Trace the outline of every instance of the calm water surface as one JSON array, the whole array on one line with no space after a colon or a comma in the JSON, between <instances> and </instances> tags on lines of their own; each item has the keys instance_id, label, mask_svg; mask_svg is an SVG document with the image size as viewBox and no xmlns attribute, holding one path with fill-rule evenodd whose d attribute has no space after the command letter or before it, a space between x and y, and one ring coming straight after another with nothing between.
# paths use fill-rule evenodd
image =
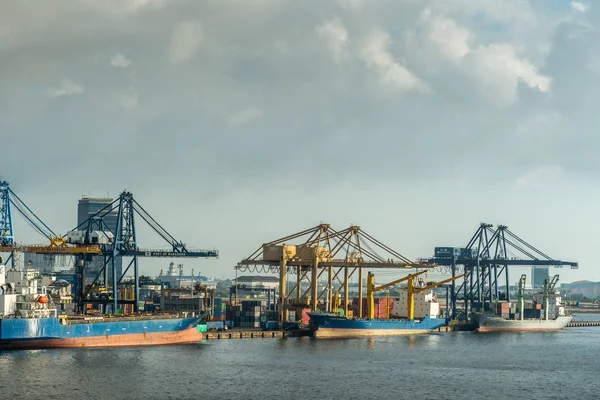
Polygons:
<instances>
[{"instance_id":1,"label":"calm water surface","mask_svg":"<svg viewBox=\"0 0 600 400\"><path fill-rule=\"evenodd\" d=\"M470 332L444 333L406 337L366 339L317 340L310 338L217 340L195 345L113 349L82 349L0 352L0 399L7 399L244 399L460 399L464 398L515 399L596 399L600 390L597 377L600 366L600 328L571 328L558 332L539 332L504 334L478 334Z\"/></svg>"}]
</instances>

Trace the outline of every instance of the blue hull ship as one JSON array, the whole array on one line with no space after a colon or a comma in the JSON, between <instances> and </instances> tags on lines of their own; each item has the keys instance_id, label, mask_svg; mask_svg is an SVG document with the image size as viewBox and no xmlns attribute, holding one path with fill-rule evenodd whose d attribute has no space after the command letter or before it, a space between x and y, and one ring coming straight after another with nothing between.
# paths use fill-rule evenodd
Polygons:
<instances>
[{"instance_id":1,"label":"blue hull ship","mask_svg":"<svg viewBox=\"0 0 600 400\"><path fill-rule=\"evenodd\" d=\"M0 349L28 349L86 347L105 347L195 343L202 340L202 335L197 328L198 318L140 317L121 317L73 320L51 317L47 318L0 318Z\"/></svg>"},{"instance_id":2,"label":"blue hull ship","mask_svg":"<svg viewBox=\"0 0 600 400\"><path fill-rule=\"evenodd\" d=\"M309 313L312 327L314 330L313 336L319 338L367 337L380 336L394 336L420 334L429 333L445 325L446 323L445 319L426 317L420 321L414 320L388 319L381 320L375 319L351 319L331 313Z\"/></svg>"}]
</instances>

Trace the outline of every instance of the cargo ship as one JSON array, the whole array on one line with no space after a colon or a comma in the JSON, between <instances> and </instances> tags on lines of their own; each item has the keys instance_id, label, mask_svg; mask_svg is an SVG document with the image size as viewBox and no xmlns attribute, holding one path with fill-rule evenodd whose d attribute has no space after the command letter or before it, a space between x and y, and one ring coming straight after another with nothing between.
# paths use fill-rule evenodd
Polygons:
<instances>
[{"instance_id":1,"label":"cargo ship","mask_svg":"<svg viewBox=\"0 0 600 400\"><path fill-rule=\"evenodd\" d=\"M43 287L38 294L36 279L24 272L12 270L5 272L5 266L0 265L0 350L9 349L27 349L134 346L196 343L202 341L202 334L197 328L199 318L176 314L170 315L89 316L57 315L57 310L51 306L51 298Z\"/></svg>"},{"instance_id":2,"label":"cargo ship","mask_svg":"<svg viewBox=\"0 0 600 400\"><path fill-rule=\"evenodd\" d=\"M533 294L532 304L525 304L524 298L526 275L522 275L519 282L518 307L514 307L510 302L496 302L496 314L481 312L472 313L472 319L477 325L476 332L511 332L534 331L554 331L563 329L571 322L572 316L567 314L561 303L561 297L559 292L554 289L558 280L558 275L554 276L551 281L546 280L540 292Z\"/></svg>"},{"instance_id":3,"label":"cargo ship","mask_svg":"<svg viewBox=\"0 0 600 400\"><path fill-rule=\"evenodd\" d=\"M481 314L477 316L476 321L478 325L475 332L510 332L533 331L539 331L560 330L566 327L572 320L572 316L559 316L553 319L525 319L521 320L517 319L506 319L495 316L490 316Z\"/></svg>"},{"instance_id":4,"label":"cargo ship","mask_svg":"<svg viewBox=\"0 0 600 400\"><path fill-rule=\"evenodd\" d=\"M332 313L309 313L310 319L310 324L313 329L313 336L317 338L341 338L408 335L429 333L438 328L447 324L444 318L438 318L426 317L421 320L395 319L352 319Z\"/></svg>"},{"instance_id":5,"label":"cargo ship","mask_svg":"<svg viewBox=\"0 0 600 400\"><path fill-rule=\"evenodd\" d=\"M376 286L373 273L369 273L367 279L367 297L363 303L367 308L368 319L354 318L333 313L323 313L317 312L309 313L310 323L314 337L323 338L370 337L377 336L395 336L421 334L426 334L446 325L446 318L437 318L441 313L438 301L433 291L434 288L463 276L461 275L435 283L422 284L420 288L414 286L414 279L427 271L421 271L401 278L380 286ZM387 298L374 299L374 293L385 289L407 280L407 287L398 289L401 296L397 299ZM333 308L339 307L339 299L336 291Z\"/></svg>"}]
</instances>

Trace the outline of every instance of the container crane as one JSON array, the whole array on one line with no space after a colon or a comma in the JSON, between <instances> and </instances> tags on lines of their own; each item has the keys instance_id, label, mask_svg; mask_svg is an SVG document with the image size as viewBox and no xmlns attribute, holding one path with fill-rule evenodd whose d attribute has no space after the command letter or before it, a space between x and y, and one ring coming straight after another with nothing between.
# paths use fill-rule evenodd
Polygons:
<instances>
[{"instance_id":1,"label":"container crane","mask_svg":"<svg viewBox=\"0 0 600 400\"><path fill-rule=\"evenodd\" d=\"M217 258L219 254L217 250L192 249L187 247L185 243L177 240L152 217L134 198L131 192L123 191L118 198L100 210L69 232L67 236L75 237L81 244L88 246L92 244L93 237L92 232L99 231L103 234L105 243L99 243L100 255L104 256L104 261L90 287L94 287L102 275L104 275L104 287L112 287L112 299L97 301L88 300L89 291L83 291L79 300L80 306L83 310L83 303L93 303L112 306L112 312L115 313L119 304L133 304L135 313L139 311L139 274L138 257L161 257L172 258L176 257L199 258ZM141 219L171 247L167 250L143 249L138 246L136 227L136 222ZM118 299L117 288L131 267L133 269L134 279L134 287L133 300ZM112 213L117 213L117 224L114 232L109 228L103 219ZM129 257L130 261L123 272L118 273L116 262L117 257ZM82 264L77 280L82 281L84 276ZM85 286L81 282L81 287Z\"/></svg>"},{"instance_id":2,"label":"container crane","mask_svg":"<svg viewBox=\"0 0 600 400\"><path fill-rule=\"evenodd\" d=\"M433 258L424 258L420 261L431 263L448 268L454 277L461 268L466 274L466 279L457 287L453 282L450 294L450 308L452 312L452 318L457 318L457 301L460 295L465 301L465 317L471 312L480 312L493 303L503 299L510 302L510 287L509 269L518 266L563 267L578 268L578 263L573 261L565 261L552 258L514 233L505 225L499 225L494 230L492 224L481 223L475 233L470 239L465 247L435 247ZM500 284L504 282L505 292L500 294Z\"/></svg>"},{"instance_id":3,"label":"container crane","mask_svg":"<svg viewBox=\"0 0 600 400\"><path fill-rule=\"evenodd\" d=\"M337 231L328 224L322 223L314 227L263 244L248 257L240 261L235 268L240 271L274 273L279 275L278 318L280 322L288 320L289 299L296 293L295 304L304 303L310 298L310 306L314 311L324 306L330 313L334 307L333 296L337 289L343 292L343 304L345 315L349 313L349 281L356 272L359 280L358 291L358 317L363 318L363 271L368 268L409 269L429 269L434 268L433 264L412 261L366 232L360 226L352 225L346 229ZM289 291L287 283L289 274L296 274L296 284ZM325 287L319 287L319 280L324 279L328 280ZM303 283L306 279L309 283L308 288L302 294Z\"/></svg>"}]
</instances>

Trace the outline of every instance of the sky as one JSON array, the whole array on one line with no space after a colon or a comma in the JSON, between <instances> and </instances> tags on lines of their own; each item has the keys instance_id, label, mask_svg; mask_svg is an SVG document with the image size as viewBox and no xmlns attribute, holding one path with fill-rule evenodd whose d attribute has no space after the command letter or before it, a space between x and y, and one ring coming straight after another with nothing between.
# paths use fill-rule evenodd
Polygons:
<instances>
[{"instance_id":1,"label":"sky","mask_svg":"<svg viewBox=\"0 0 600 400\"><path fill-rule=\"evenodd\" d=\"M0 173L13 189L54 231L65 232L76 226L76 201L82 196L116 196L125 189L175 237L196 248L218 248L218 260L184 260L185 267L209 276L232 277L234 265L266 242L326 222L339 231L353 223L409 258L432 256L434 246L464 246L481 222L502 224L555 259L579 261L579 270L560 269L561 282L600 278L595 269L599 221L600 136L595 133L600 117L595 107L600 97L599 9L587 1L465 0L308 0L303 2L282 0L108 0L46 1L43 8L33 1L3 1L0 16L0 133L3 145ZM16 239L23 243L38 243L44 240L15 216ZM138 224L139 247L165 247L165 242ZM172 260L142 260L142 274L155 274Z\"/></svg>"}]
</instances>

